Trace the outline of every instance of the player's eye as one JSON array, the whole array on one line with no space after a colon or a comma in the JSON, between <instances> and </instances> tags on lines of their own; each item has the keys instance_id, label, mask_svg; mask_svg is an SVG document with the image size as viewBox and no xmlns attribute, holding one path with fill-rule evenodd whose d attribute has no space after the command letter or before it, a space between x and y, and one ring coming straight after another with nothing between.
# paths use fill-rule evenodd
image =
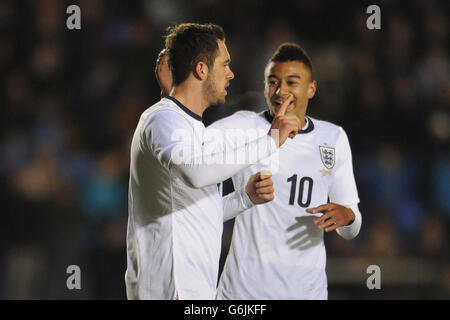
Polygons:
<instances>
[{"instance_id":1,"label":"player's eye","mask_svg":"<svg viewBox=\"0 0 450 320\"><path fill-rule=\"evenodd\" d=\"M278 85L278 81L274 80L269 80L268 82L269 86L274 86Z\"/></svg>"}]
</instances>

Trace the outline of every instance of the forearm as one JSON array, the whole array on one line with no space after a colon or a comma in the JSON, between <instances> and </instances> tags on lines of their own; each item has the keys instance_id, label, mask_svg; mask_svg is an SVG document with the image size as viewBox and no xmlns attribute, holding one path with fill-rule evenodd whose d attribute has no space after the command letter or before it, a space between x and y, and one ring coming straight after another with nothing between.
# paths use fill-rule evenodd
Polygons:
<instances>
[{"instance_id":1,"label":"forearm","mask_svg":"<svg viewBox=\"0 0 450 320\"><path fill-rule=\"evenodd\" d=\"M244 188L240 189L227 195L222 198L223 204L223 210L224 214L223 219L224 222L234 218L239 214L249 208L253 205Z\"/></svg>"},{"instance_id":2,"label":"forearm","mask_svg":"<svg viewBox=\"0 0 450 320\"><path fill-rule=\"evenodd\" d=\"M361 227L362 221L362 217L357 204L353 204L353 205L346 206L346 207L351 209L353 212L355 216L355 220L349 225L340 227L336 229L336 232L342 237L347 240L351 240L356 237L359 233Z\"/></svg>"},{"instance_id":3,"label":"forearm","mask_svg":"<svg viewBox=\"0 0 450 320\"><path fill-rule=\"evenodd\" d=\"M274 141L270 136L266 135L244 145L233 149L225 149L209 154L205 154L195 157L184 157L176 162L173 158L169 166L170 170L182 179L185 183L194 188L199 188L218 183L225 180L234 175L238 172L255 163L268 157L277 151L277 147ZM246 159L243 161L238 161L238 159Z\"/></svg>"}]
</instances>

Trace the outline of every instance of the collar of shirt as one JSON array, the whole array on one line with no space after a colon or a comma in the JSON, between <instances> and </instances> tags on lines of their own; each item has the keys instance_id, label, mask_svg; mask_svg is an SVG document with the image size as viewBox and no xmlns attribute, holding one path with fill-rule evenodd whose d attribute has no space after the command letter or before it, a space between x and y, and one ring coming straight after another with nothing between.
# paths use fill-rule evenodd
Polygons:
<instances>
[{"instance_id":1,"label":"collar of shirt","mask_svg":"<svg viewBox=\"0 0 450 320\"><path fill-rule=\"evenodd\" d=\"M172 101L185 112L190 116L199 121L200 121L204 120L200 116L196 114L186 107L180 102L175 98L171 96L164 97Z\"/></svg>"},{"instance_id":2,"label":"collar of shirt","mask_svg":"<svg viewBox=\"0 0 450 320\"><path fill-rule=\"evenodd\" d=\"M304 127L300 131L299 129L298 134L305 134L310 132L313 131L314 127L314 123L313 122L310 118L306 116L305 119L306 119L306 123ZM272 123L274 118L273 117L270 112L270 110L266 110L264 113L264 116L268 122Z\"/></svg>"}]
</instances>

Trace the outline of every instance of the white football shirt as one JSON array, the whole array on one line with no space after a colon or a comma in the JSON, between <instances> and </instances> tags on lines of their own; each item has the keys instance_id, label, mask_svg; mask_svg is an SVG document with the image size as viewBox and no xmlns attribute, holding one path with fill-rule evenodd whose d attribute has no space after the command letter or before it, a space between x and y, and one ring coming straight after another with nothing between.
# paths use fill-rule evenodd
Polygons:
<instances>
[{"instance_id":1,"label":"white football shirt","mask_svg":"<svg viewBox=\"0 0 450 320\"><path fill-rule=\"evenodd\" d=\"M219 282L217 299L327 299L326 255L322 232L312 222L321 214L311 215L304 210L331 202L349 206L360 203L353 173L351 152L347 136L343 129L333 124L308 117L306 129L299 132L294 139L288 139L273 157L271 163L257 164L246 169L233 176L234 186L239 188L251 175L263 169L272 171L276 199L263 205L253 206L236 217L230 250ZM211 125L222 130L232 127L266 129L270 127L271 117L268 111L259 114L252 112L242 111ZM353 238L359 231L362 216L352 207L355 212L356 220L349 226L338 228L338 233L345 238Z\"/></svg>"},{"instance_id":2,"label":"white football shirt","mask_svg":"<svg viewBox=\"0 0 450 320\"><path fill-rule=\"evenodd\" d=\"M242 169L248 167L248 164L212 164L202 161L207 154L204 144L205 128L199 116L193 113L172 97L167 97L146 110L141 116L132 140L129 189L129 211L127 237L127 268L125 279L128 299L215 299L224 214L230 217L249 207L249 198L245 199L246 193L239 190L223 200L218 189L217 183L230 177ZM275 152L277 148L272 138L266 135L233 151L256 153L260 160ZM225 155L220 153L221 148L210 147L219 158Z\"/></svg>"}]
</instances>

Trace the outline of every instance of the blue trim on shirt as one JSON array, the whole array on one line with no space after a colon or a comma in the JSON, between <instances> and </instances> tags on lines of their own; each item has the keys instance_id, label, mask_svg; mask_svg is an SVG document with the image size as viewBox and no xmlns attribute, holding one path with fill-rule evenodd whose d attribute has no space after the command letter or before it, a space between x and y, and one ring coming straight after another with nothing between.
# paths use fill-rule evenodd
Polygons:
<instances>
[{"instance_id":1,"label":"blue trim on shirt","mask_svg":"<svg viewBox=\"0 0 450 320\"><path fill-rule=\"evenodd\" d=\"M175 98L171 96L167 96L164 98L166 98L173 101L179 107L190 116L199 121L201 121L203 120L202 117L196 114L186 107L180 102Z\"/></svg>"}]
</instances>

